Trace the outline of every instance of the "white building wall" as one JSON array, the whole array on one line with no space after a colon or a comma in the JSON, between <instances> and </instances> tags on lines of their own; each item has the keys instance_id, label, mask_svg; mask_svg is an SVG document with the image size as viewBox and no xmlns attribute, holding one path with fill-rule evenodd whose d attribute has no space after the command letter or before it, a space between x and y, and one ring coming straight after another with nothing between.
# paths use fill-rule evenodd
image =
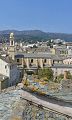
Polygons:
<instances>
[{"instance_id":1,"label":"white building wall","mask_svg":"<svg viewBox=\"0 0 72 120\"><path fill-rule=\"evenodd\" d=\"M9 85L13 85L18 82L20 77L20 73L16 65L11 65L11 66L7 63L1 59L0 60L0 74L2 74L8 77L9 77Z\"/></svg>"},{"instance_id":2,"label":"white building wall","mask_svg":"<svg viewBox=\"0 0 72 120\"><path fill-rule=\"evenodd\" d=\"M52 68L53 71L55 76L57 75L64 74L64 71L69 71L72 75L72 68Z\"/></svg>"},{"instance_id":3,"label":"white building wall","mask_svg":"<svg viewBox=\"0 0 72 120\"><path fill-rule=\"evenodd\" d=\"M0 60L0 74L2 74L8 77L10 77L10 72L8 63L7 63L1 59Z\"/></svg>"}]
</instances>

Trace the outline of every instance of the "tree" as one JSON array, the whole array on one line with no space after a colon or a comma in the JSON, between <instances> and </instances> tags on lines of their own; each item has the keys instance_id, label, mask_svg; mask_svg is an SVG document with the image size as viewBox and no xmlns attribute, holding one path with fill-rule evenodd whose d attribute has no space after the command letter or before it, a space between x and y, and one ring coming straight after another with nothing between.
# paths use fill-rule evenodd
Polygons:
<instances>
[{"instance_id":1,"label":"tree","mask_svg":"<svg viewBox=\"0 0 72 120\"><path fill-rule=\"evenodd\" d=\"M47 78L47 80L53 80L53 72L51 68L43 68L45 69L40 69L38 72L39 79L40 78Z\"/></svg>"},{"instance_id":2,"label":"tree","mask_svg":"<svg viewBox=\"0 0 72 120\"><path fill-rule=\"evenodd\" d=\"M55 82L61 83L60 82L64 77L63 73L62 75L61 73L58 77L57 75L57 79L55 79Z\"/></svg>"},{"instance_id":3,"label":"tree","mask_svg":"<svg viewBox=\"0 0 72 120\"><path fill-rule=\"evenodd\" d=\"M68 70L67 72L67 79L72 79L72 76L70 72Z\"/></svg>"}]
</instances>

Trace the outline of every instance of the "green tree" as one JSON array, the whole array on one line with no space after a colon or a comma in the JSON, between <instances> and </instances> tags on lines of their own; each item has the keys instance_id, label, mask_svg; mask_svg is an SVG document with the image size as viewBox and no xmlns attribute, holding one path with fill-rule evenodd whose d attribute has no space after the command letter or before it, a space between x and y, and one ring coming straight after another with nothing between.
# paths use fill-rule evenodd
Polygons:
<instances>
[{"instance_id":1,"label":"green tree","mask_svg":"<svg viewBox=\"0 0 72 120\"><path fill-rule=\"evenodd\" d=\"M60 82L64 77L63 73L62 75L61 73L58 77L57 75L57 79L55 79L55 82L61 83Z\"/></svg>"},{"instance_id":2,"label":"green tree","mask_svg":"<svg viewBox=\"0 0 72 120\"><path fill-rule=\"evenodd\" d=\"M68 70L67 72L67 79L72 79L72 76L70 72Z\"/></svg>"},{"instance_id":3,"label":"green tree","mask_svg":"<svg viewBox=\"0 0 72 120\"><path fill-rule=\"evenodd\" d=\"M40 69L38 72L38 77L41 78L47 78L47 80L53 80L53 72L51 68L43 68L45 69Z\"/></svg>"}]
</instances>

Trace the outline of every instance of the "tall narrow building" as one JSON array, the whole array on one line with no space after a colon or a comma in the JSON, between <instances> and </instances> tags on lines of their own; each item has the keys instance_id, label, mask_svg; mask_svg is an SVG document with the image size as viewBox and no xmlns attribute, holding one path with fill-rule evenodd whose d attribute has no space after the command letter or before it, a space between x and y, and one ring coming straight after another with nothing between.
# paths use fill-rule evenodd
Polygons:
<instances>
[{"instance_id":1,"label":"tall narrow building","mask_svg":"<svg viewBox=\"0 0 72 120\"><path fill-rule=\"evenodd\" d=\"M10 41L9 52L8 52L10 57L13 59L14 59L15 47L14 34L15 33L10 33Z\"/></svg>"}]
</instances>

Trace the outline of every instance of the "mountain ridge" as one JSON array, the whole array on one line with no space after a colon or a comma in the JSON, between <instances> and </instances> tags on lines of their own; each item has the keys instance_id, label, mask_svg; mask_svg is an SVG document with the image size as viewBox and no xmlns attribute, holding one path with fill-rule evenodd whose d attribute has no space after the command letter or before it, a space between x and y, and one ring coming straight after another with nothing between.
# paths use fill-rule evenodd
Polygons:
<instances>
[{"instance_id":1,"label":"mountain ridge","mask_svg":"<svg viewBox=\"0 0 72 120\"><path fill-rule=\"evenodd\" d=\"M45 41L43 40L56 39L62 39L66 41L72 41L72 34L70 33L71 34L67 33L58 33L54 32L56 33L50 32L44 32L40 30L19 30L21 31L17 30L4 30L0 31L0 40L2 40L2 38L9 39L9 34L12 32L14 32L16 40L20 40L23 41L28 40L26 41L30 40L28 41L32 40L35 41L33 40L37 41L36 40L38 41L38 39L41 40Z\"/></svg>"}]
</instances>

